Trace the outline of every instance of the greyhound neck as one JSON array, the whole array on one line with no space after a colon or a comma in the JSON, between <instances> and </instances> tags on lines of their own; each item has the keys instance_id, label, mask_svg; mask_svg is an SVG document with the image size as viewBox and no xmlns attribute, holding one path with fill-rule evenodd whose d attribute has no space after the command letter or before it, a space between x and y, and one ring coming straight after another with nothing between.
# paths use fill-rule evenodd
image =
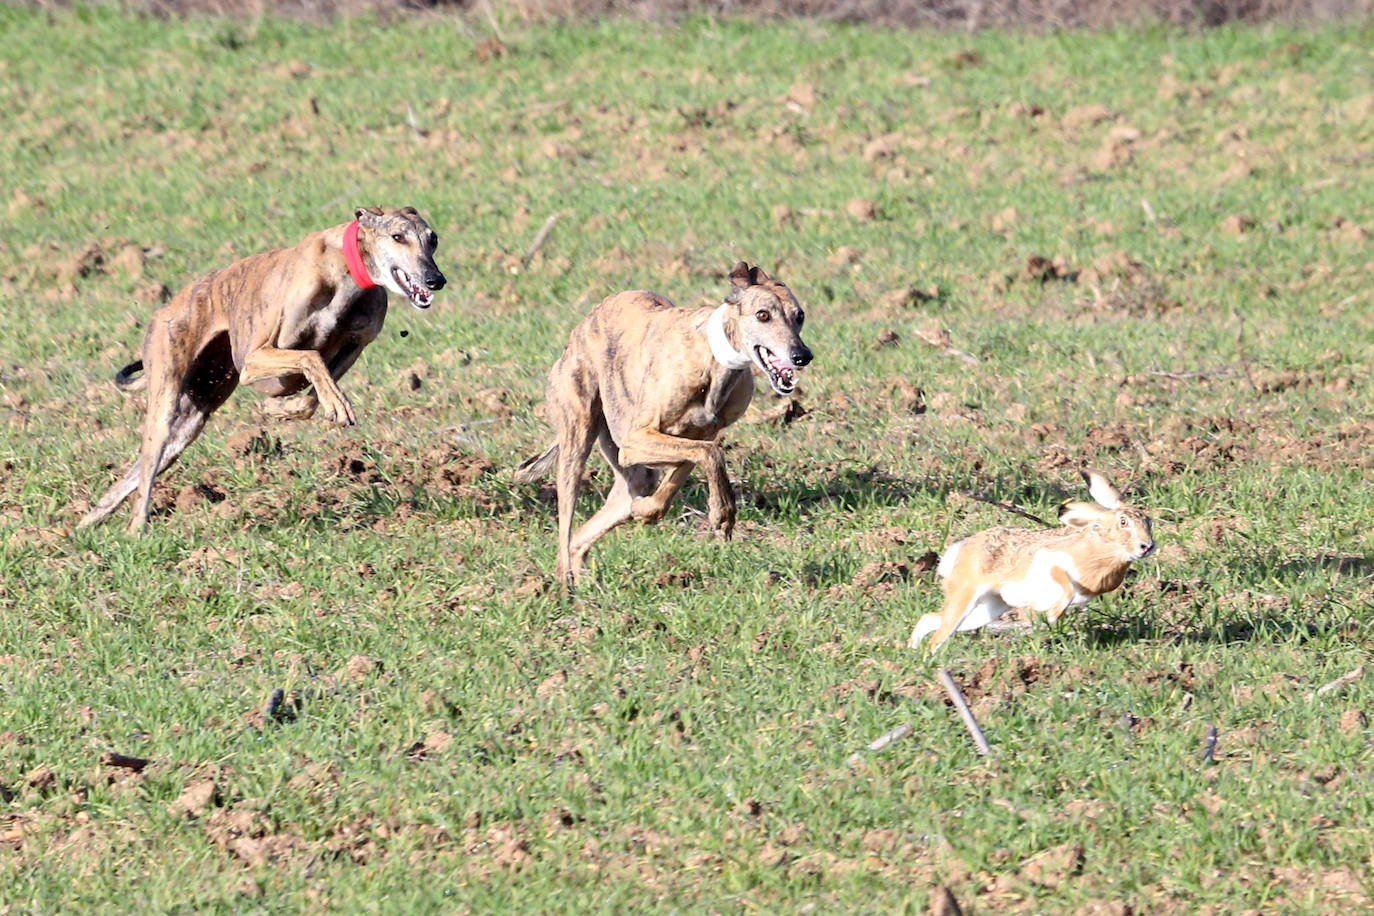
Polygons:
<instances>
[{"instance_id":1,"label":"greyhound neck","mask_svg":"<svg viewBox=\"0 0 1374 916\"><path fill-rule=\"evenodd\" d=\"M359 249L358 242L359 220L354 220L345 227L342 246L344 258L350 274L355 283L364 291L377 285L369 275Z\"/></svg>"},{"instance_id":2,"label":"greyhound neck","mask_svg":"<svg viewBox=\"0 0 1374 916\"><path fill-rule=\"evenodd\" d=\"M713 357L727 369L736 370L747 368L751 363L750 356L736 349L730 341L724 326L724 315L729 306L723 303L712 312L707 321L705 332Z\"/></svg>"}]
</instances>

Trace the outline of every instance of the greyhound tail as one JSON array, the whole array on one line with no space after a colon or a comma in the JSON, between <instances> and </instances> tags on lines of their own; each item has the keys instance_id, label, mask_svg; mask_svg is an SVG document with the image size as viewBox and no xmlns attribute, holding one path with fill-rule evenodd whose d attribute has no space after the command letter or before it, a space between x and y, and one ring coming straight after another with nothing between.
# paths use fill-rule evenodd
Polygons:
<instances>
[{"instance_id":1,"label":"greyhound tail","mask_svg":"<svg viewBox=\"0 0 1374 916\"><path fill-rule=\"evenodd\" d=\"M144 368L144 362L140 359L125 366L114 375L114 383L117 388L123 391L135 391L146 387L147 381L146 376L140 375Z\"/></svg>"},{"instance_id":2,"label":"greyhound tail","mask_svg":"<svg viewBox=\"0 0 1374 916\"><path fill-rule=\"evenodd\" d=\"M556 441L548 447L542 454L528 459L520 464L514 472L512 478L514 484L527 484L536 482L547 474L554 465L558 457L559 447Z\"/></svg>"}]
</instances>

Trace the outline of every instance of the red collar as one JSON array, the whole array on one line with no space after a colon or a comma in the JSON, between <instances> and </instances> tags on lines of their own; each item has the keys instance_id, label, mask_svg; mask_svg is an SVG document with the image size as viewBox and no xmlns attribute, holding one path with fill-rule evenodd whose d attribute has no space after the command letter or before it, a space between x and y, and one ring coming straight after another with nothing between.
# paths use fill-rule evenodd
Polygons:
<instances>
[{"instance_id":1,"label":"red collar","mask_svg":"<svg viewBox=\"0 0 1374 916\"><path fill-rule=\"evenodd\" d=\"M364 291L377 285L370 276L364 263L358 247L358 241L359 221L355 219L345 227L343 238L343 254L350 274L355 283Z\"/></svg>"}]
</instances>

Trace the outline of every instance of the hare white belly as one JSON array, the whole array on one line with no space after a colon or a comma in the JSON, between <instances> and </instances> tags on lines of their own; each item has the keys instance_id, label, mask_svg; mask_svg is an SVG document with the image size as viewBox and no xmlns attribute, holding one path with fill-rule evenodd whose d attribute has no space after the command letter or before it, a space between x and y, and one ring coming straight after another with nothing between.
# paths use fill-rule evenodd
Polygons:
<instances>
[{"instance_id":1,"label":"hare white belly","mask_svg":"<svg viewBox=\"0 0 1374 916\"><path fill-rule=\"evenodd\" d=\"M1063 585L1054 579L1052 573L1056 570L1063 570L1074 585L1072 599L1077 601L1081 593L1077 586L1078 572L1073 559L1067 552L1042 549L1036 552L1023 578L1003 584L1000 589L1001 599L1013 607L1044 611L1060 608L1064 605L1066 596Z\"/></svg>"},{"instance_id":2,"label":"hare white belly","mask_svg":"<svg viewBox=\"0 0 1374 916\"><path fill-rule=\"evenodd\" d=\"M966 631L980 628L999 618L1012 606L1006 602L996 589L990 588L978 592L969 604L956 629L958 631Z\"/></svg>"}]
</instances>

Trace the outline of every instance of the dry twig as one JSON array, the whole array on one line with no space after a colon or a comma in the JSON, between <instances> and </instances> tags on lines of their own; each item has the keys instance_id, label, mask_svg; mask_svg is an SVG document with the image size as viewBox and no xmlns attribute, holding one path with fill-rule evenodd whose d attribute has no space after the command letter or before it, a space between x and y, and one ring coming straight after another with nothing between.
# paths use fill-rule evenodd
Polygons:
<instances>
[{"instance_id":1,"label":"dry twig","mask_svg":"<svg viewBox=\"0 0 1374 916\"><path fill-rule=\"evenodd\" d=\"M560 216L556 213L548 217L536 235L522 261L522 267L527 268L546 240Z\"/></svg>"},{"instance_id":2,"label":"dry twig","mask_svg":"<svg viewBox=\"0 0 1374 916\"><path fill-rule=\"evenodd\" d=\"M925 343L961 360L970 365L977 365L979 360L969 353L953 346L948 331L943 329L937 330L925 330L917 329L914 334Z\"/></svg>"},{"instance_id":3,"label":"dry twig","mask_svg":"<svg viewBox=\"0 0 1374 916\"><path fill-rule=\"evenodd\" d=\"M867 750L874 752L882 750L890 744L902 739L912 734L914 730L910 724L903 723L880 736L867 745ZM848 758L849 765L856 765L860 762L861 756L857 751Z\"/></svg>"},{"instance_id":4,"label":"dry twig","mask_svg":"<svg viewBox=\"0 0 1374 916\"><path fill-rule=\"evenodd\" d=\"M1324 695L1355 683L1362 679L1365 673L1365 665L1361 664L1345 674L1327 683L1308 695L1309 699Z\"/></svg>"},{"instance_id":5,"label":"dry twig","mask_svg":"<svg viewBox=\"0 0 1374 916\"><path fill-rule=\"evenodd\" d=\"M423 145L426 134L426 132L420 125L414 110L411 104L407 102L407 120L413 132L413 136L417 144Z\"/></svg>"},{"instance_id":6,"label":"dry twig","mask_svg":"<svg viewBox=\"0 0 1374 916\"><path fill-rule=\"evenodd\" d=\"M1238 320L1238 326L1235 344L1240 364L1253 390L1258 393L1260 389L1251 370L1249 362L1245 355L1243 344L1244 318L1238 311L1233 309L1232 315Z\"/></svg>"},{"instance_id":7,"label":"dry twig","mask_svg":"<svg viewBox=\"0 0 1374 916\"><path fill-rule=\"evenodd\" d=\"M966 497L1004 510L1036 522L1047 528L1057 527L1034 514L1015 505L991 499L966 490L958 490L959 494Z\"/></svg>"},{"instance_id":8,"label":"dry twig","mask_svg":"<svg viewBox=\"0 0 1374 916\"><path fill-rule=\"evenodd\" d=\"M937 677L959 713L974 742L976 750L980 756L986 756L991 752L986 738L973 715L959 687L945 667L939 667Z\"/></svg>"}]
</instances>

